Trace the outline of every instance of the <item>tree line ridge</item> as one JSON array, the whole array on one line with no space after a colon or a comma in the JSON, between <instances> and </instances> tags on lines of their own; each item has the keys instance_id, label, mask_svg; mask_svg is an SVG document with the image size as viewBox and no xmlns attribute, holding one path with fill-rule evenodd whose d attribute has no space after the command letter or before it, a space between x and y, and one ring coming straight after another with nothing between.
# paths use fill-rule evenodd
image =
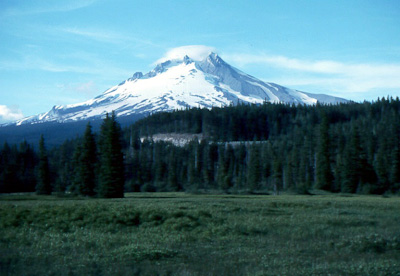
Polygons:
<instances>
[{"instance_id":1,"label":"tree line ridge","mask_svg":"<svg viewBox=\"0 0 400 276\"><path fill-rule=\"evenodd\" d=\"M232 193L239 192L268 192L291 191L306 193L313 189L349 193L398 193L400 188L400 99L383 98L373 102L310 106L266 103L262 105L241 104L222 108L202 109L196 108L178 111L157 113L138 121L129 127L122 130L114 116L108 116L103 123L99 134L91 133L92 157L88 157L87 133L82 137L66 141L61 145L48 150L49 173L52 190L61 193L67 192L90 196L121 197L124 191L187 191L210 190ZM28 143L10 146L6 143L1 150L0 191L5 192L33 191L40 180L40 149L38 155ZM172 133L178 137L187 135L196 137L189 142L177 145L171 142L153 138ZM106 179L115 181L106 193L103 183ZM84 179L91 179L89 192L85 192ZM106 127L110 133L106 135ZM81 160L91 160L86 163Z\"/></svg>"}]
</instances>

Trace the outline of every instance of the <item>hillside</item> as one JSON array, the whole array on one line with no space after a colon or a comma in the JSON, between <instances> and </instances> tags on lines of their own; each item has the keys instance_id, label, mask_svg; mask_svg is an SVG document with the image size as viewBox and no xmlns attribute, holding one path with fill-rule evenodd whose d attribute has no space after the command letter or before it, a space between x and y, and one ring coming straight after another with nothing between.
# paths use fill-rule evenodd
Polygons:
<instances>
[{"instance_id":1,"label":"hillside","mask_svg":"<svg viewBox=\"0 0 400 276\"><path fill-rule=\"evenodd\" d=\"M332 192L357 193L399 193L400 183L400 99L381 99L373 103L366 102L335 105L318 105L313 106L299 105L275 104L252 105L244 104L222 108L202 109L196 108L179 111L158 113L140 120L122 132L122 141L125 164L125 191L181 191L216 190L230 193L253 192L279 193L281 191L291 191L305 194L316 188ZM74 156L79 156L81 139L74 139L52 149L49 154L54 189L62 192L70 189L76 167ZM3 158L2 176L20 182L17 169L14 177L5 169L19 167L8 162L19 158ZM23 147L3 147L2 155L24 156ZM16 191L11 183L6 183L8 187L2 187L3 191Z\"/></svg>"},{"instance_id":2,"label":"hillside","mask_svg":"<svg viewBox=\"0 0 400 276\"><path fill-rule=\"evenodd\" d=\"M126 132L126 137L149 137L130 157L133 167L140 168L133 176L132 180L135 187L151 182L157 190L169 189L168 185L187 190L194 185L199 188L221 189L226 191L255 190L268 190L277 192L283 190L305 191L314 188L337 192L382 193L388 191L398 191L400 187L400 129L399 125L400 105L399 99L382 99L374 103L304 106L287 105L283 104L243 105L210 109L194 109L169 113L159 113L139 121L131 127L130 132ZM153 134L172 133L201 134L206 140L194 141L180 148L176 148L163 144L150 142ZM175 169L174 176L179 176L175 182L171 180L171 172ZM141 171L149 171L147 175L140 175ZM149 160L143 159L145 155Z\"/></svg>"}]
</instances>

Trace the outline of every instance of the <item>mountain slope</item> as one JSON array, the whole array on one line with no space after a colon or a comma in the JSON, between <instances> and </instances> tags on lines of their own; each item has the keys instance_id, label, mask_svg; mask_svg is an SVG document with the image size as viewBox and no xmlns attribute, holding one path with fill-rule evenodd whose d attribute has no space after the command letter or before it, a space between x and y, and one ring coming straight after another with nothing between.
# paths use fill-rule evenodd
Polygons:
<instances>
[{"instance_id":1,"label":"mountain slope","mask_svg":"<svg viewBox=\"0 0 400 276\"><path fill-rule=\"evenodd\" d=\"M15 123L16 125L40 123L45 122L69 122L102 118L106 113L114 111L118 117L140 114L144 115L161 111L168 111L190 107L210 108L214 106L225 106L242 102L248 103L279 102L302 104L314 104L318 101L324 103L331 103L346 102L346 100L326 95L319 95L297 91L272 83L263 82L229 65L213 52L200 60L194 60L187 56L179 59L169 60L159 64L151 71L144 75L140 72L134 74L133 77L109 89L97 97L82 103L62 106L54 106L49 112L25 118Z\"/></svg>"}]
</instances>

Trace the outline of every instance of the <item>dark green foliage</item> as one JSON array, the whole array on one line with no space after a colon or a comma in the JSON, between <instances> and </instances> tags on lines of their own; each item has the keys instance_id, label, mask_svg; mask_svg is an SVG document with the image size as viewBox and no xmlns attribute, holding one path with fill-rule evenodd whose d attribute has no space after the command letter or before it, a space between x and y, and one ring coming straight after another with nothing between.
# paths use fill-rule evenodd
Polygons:
<instances>
[{"instance_id":1,"label":"dark green foliage","mask_svg":"<svg viewBox=\"0 0 400 276\"><path fill-rule=\"evenodd\" d=\"M99 143L100 147L100 178L98 196L106 198L120 198L124 196L124 186L125 182L124 167L124 157L122 151L121 128L115 117L114 112L111 117L107 114L101 127L100 139Z\"/></svg>"},{"instance_id":2,"label":"dark green foliage","mask_svg":"<svg viewBox=\"0 0 400 276\"><path fill-rule=\"evenodd\" d=\"M400 187L400 138L398 143L397 141L397 145L393 151L393 155L391 171L391 183L394 183L399 189Z\"/></svg>"},{"instance_id":3,"label":"dark green foliage","mask_svg":"<svg viewBox=\"0 0 400 276\"><path fill-rule=\"evenodd\" d=\"M82 154L81 159L83 171L82 176L82 194L92 196L95 194L96 172L97 153L97 149L94 136L90 123L88 123L84 136L82 147Z\"/></svg>"},{"instance_id":4,"label":"dark green foliage","mask_svg":"<svg viewBox=\"0 0 400 276\"><path fill-rule=\"evenodd\" d=\"M176 154L174 150L170 150L168 157L167 170L168 174L167 179L167 190L172 191L178 191L182 189L182 185L179 183L178 172L177 173L179 164L177 162L177 158Z\"/></svg>"},{"instance_id":5,"label":"dark green foliage","mask_svg":"<svg viewBox=\"0 0 400 276\"><path fill-rule=\"evenodd\" d=\"M256 191L256 190L260 189L260 185L262 173L261 161L260 154L260 149L262 148L256 145L258 144L254 143L250 146L248 153L249 151L249 157L247 175L247 187L248 187L250 191Z\"/></svg>"},{"instance_id":6,"label":"dark green foliage","mask_svg":"<svg viewBox=\"0 0 400 276\"><path fill-rule=\"evenodd\" d=\"M95 139L92 130L90 123L88 123L82 142L76 146L73 159L74 165L74 179L73 192L80 195L87 196L95 196L96 176L97 151Z\"/></svg>"},{"instance_id":7,"label":"dark green foliage","mask_svg":"<svg viewBox=\"0 0 400 276\"><path fill-rule=\"evenodd\" d=\"M47 195L51 194L52 190L50 176L50 171L48 157L43 135L42 135L39 142L39 162L37 170L37 178L36 193L39 194L43 195Z\"/></svg>"},{"instance_id":8,"label":"dark green foliage","mask_svg":"<svg viewBox=\"0 0 400 276\"><path fill-rule=\"evenodd\" d=\"M18 171L19 183L20 183L18 191L24 191L33 192L35 188L36 180L35 171L35 167L37 163L37 157L32 147L25 141L20 144L19 148L18 159L19 160L18 164Z\"/></svg>"},{"instance_id":9,"label":"dark green foliage","mask_svg":"<svg viewBox=\"0 0 400 276\"><path fill-rule=\"evenodd\" d=\"M193 109L168 113L159 113L139 121L132 126L131 131L147 136L158 133L198 133L201 120L201 132L208 140L219 142L218 146L213 148L210 142L204 146L200 146L199 142L191 143L180 148L183 154L176 158L182 168L178 174L173 173L179 181L193 187L203 182L203 188L231 191L265 189L277 192L288 189L302 193L307 193L309 189L314 188L335 192L350 192L371 193L398 192L400 177L400 165L399 126L400 108L399 99L382 99L372 103L367 102L360 104L356 103L333 105L299 106L280 104L242 105L206 110ZM154 176L158 174L145 162L141 162L142 170L147 177L143 183L155 181ZM143 144L138 154L146 152L157 146L149 140L150 144ZM196 156L202 156L201 171L196 170L198 162L194 162ZM163 163L168 161L154 160L146 153L149 162ZM164 144L170 151L174 149L173 145ZM168 177L168 169L164 174L164 179ZM226 150L231 145L231 151Z\"/></svg>"},{"instance_id":10,"label":"dark green foliage","mask_svg":"<svg viewBox=\"0 0 400 276\"><path fill-rule=\"evenodd\" d=\"M391 157L392 161L391 160L390 177L390 183L394 183L398 190L399 188L400 190L400 116L395 116L393 119L393 123L392 127L393 135L392 140L393 138L393 145ZM393 189L395 189L394 186Z\"/></svg>"},{"instance_id":11,"label":"dark green foliage","mask_svg":"<svg viewBox=\"0 0 400 276\"><path fill-rule=\"evenodd\" d=\"M11 148L8 144L9 143L5 143L1 152L1 162L2 172L0 176L0 181L2 190L7 192L11 192L15 189L18 184L17 175L17 154L15 146Z\"/></svg>"},{"instance_id":12,"label":"dark green foliage","mask_svg":"<svg viewBox=\"0 0 400 276\"><path fill-rule=\"evenodd\" d=\"M192 191L217 190L229 193L293 191L299 193L308 193L313 188L334 192L357 193L400 193L400 99L392 99L380 99L376 102L308 106L279 104L247 105L241 104L224 108L200 109L196 108L166 113L158 113L137 122L129 128L122 131L114 116L106 116L96 142L89 126L84 137L71 140L49 151L47 165L51 170L45 178L53 180L56 191L61 193L70 191L82 195L98 195L104 197L123 197L125 179L125 191ZM24 144L17 146L5 144L0 152L0 192L32 191L40 177L36 179L32 171L43 171L43 157L40 167L31 146ZM160 133L177 133L189 137L186 143L178 146L166 141L153 142L151 136ZM99 151L96 160L96 147Z\"/></svg>"},{"instance_id":13,"label":"dark green foliage","mask_svg":"<svg viewBox=\"0 0 400 276\"><path fill-rule=\"evenodd\" d=\"M316 156L316 188L326 190L332 190L332 186L333 178L331 166L330 149L329 124L326 115L322 115L322 120L319 126L318 145L317 143Z\"/></svg>"},{"instance_id":14,"label":"dark green foliage","mask_svg":"<svg viewBox=\"0 0 400 276\"><path fill-rule=\"evenodd\" d=\"M283 175L282 170L283 172L283 166L281 161L279 157L275 157L272 166L273 170L272 173L272 177L274 194L279 194L279 193L283 188Z\"/></svg>"},{"instance_id":15,"label":"dark green foliage","mask_svg":"<svg viewBox=\"0 0 400 276\"><path fill-rule=\"evenodd\" d=\"M37 162L37 157L31 146L25 141L18 146L14 145L10 146L7 142L0 151L0 193L20 192L23 191L31 192L35 191L36 182L35 169Z\"/></svg>"},{"instance_id":16,"label":"dark green foliage","mask_svg":"<svg viewBox=\"0 0 400 276\"><path fill-rule=\"evenodd\" d=\"M74 171L75 165L73 161L74 153L76 147L78 143L78 140L66 140L61 146L54 148L50 150L49 155L50 167L53 168L55 191L56 193L61 194L65 193L66 191L70 192L72 189L72 185L74 181L75 177Z\"/></svg>"}]
</instances>

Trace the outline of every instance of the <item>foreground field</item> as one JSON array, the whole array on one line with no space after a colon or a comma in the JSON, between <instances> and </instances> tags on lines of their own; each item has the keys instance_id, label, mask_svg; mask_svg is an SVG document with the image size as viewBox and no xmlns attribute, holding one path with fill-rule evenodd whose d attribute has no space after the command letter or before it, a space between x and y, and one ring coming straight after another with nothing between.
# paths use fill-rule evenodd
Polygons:
<instances>
[{"instance_id":1,"label":"foreground field","mask_svg":"<svg viewBox=\"0 0 400 276\"><path fill-rule=\"evenodd\" d=\"M23 196L0 196L0 275L329 275L400 275L400 197L391 198L358 196L351 197L333 196L234 196L171 194L130 194L124 199L113 200L91 199L62 199L53 197Z\"/></svg>"}]
</instances>

